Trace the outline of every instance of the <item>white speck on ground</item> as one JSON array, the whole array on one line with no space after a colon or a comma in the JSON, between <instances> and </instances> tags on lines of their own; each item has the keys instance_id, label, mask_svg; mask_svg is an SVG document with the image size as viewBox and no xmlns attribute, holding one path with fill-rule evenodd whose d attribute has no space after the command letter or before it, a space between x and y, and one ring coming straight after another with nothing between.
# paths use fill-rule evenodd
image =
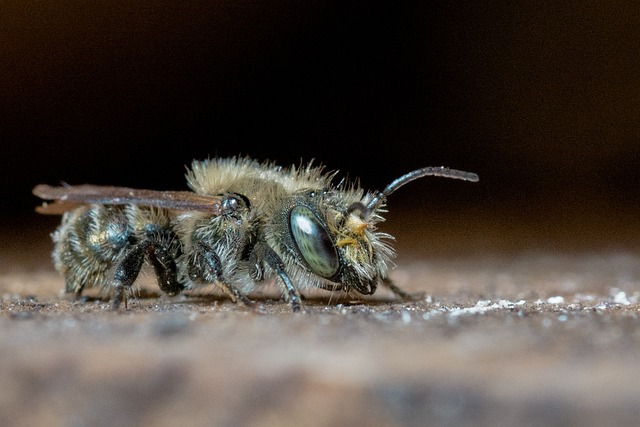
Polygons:
<instances>
[{"instance_id":1,"label":"white speck on ground","mask_svg":"<svg viewBox=\"0 0 640 427\"><path fill-rule=\"evenodd\" d=\"M560 296L555 296L547 299L547 302L550 304L563 304L564 302L564 297Z\"/></svg>"}]
</instances>

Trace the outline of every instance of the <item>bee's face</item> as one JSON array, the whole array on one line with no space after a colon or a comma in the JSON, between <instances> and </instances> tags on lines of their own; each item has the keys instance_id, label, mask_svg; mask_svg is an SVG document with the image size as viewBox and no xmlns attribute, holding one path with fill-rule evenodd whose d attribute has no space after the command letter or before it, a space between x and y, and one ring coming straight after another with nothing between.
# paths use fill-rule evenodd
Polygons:
<instances>
[{"instance_id":1,"label":"bee's face","mask_svg":"<svg viewBox=\"0 0 640 427\"><path fill-rule=\"evenodd\" d=\"M310 191L291 197L276 216L276 227L280 238L282 254L297 268L306 272L307 279L312 279L314 285L326 289L334 289L355 290L360 293L368 295L374 293L379 278L386 276L386 262L391 255L391 248L379 240L387 235L374 232L374 223L382 219L376 215L370 215L368 219L363 219L360 211L349 209L352 204L359 203L362 196L361 192L345 192L334 190Z\"/></svg>"}]
</instances>

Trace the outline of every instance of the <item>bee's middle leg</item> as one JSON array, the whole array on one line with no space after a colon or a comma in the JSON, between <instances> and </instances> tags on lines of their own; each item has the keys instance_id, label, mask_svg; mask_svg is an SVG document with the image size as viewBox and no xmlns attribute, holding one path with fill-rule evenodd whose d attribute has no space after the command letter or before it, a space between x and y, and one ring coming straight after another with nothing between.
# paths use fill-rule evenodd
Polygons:
<instances>
[{"instance_id":1,"label":"bee's middle leg","mask_svg":"<svg viewBox=\"0 0 640 427\"><path fill-rule=\"evenodd\" d=\"M214 250L208 246L202 243L197 244L199 254L204 262L206 270L206 272L202 271L199 267L192 264L190 267L193 276L204 279L207 282L214 283L219 283L230 295L235 301L239 301L243 304L249 307L253 305L253 302L243 293L236 287L226 281L223 275L223 269L221 260Z\"/></svg>"}]
</instances>

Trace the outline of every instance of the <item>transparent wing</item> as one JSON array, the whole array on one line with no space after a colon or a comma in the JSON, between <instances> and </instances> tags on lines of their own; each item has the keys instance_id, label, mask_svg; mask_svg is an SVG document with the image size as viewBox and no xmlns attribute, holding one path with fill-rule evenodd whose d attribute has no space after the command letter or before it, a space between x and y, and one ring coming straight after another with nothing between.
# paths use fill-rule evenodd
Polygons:
<instances>
[{"instance_id":1,"label":"transparent wing","mask_svg":"<svg viewBox=\"0 0 640 427\"><path fill-rule=\"evenodd\" d=\"M31 192L45 201L42 205L36 208L37 212L44 214L61 214L80 205L89 204L124 205L128 204L178 210L207 212L216 215L221 214L221 206L222 196L202 195L188 191L160 191L122 187L87 185L69 186L51 186L42 184L36 186Z\"/></svg>"}]
</instances>

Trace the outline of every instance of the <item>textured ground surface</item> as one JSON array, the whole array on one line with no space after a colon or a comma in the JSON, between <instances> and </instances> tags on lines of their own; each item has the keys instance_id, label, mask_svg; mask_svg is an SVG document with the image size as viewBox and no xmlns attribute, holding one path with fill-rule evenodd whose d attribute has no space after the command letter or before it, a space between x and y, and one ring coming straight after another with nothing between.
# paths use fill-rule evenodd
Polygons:
<instances>
[{"instance_id":1,"label":"textured ground surface","mask_svg":"<svg viewBox=\"0 0 640 427\"><path fill-rule=\"evenodd\" d=\"M64 283L49 264L47 234L36 231L36 238L5 242L0 277L0 377L0 424L22 426L45 425L197 425L314 426L337 425L403 426L424 425L634 425L640 415L640 257L631 251L610 248L586 251L511 251L499 253L475 250L473 240L467 251L420 251L421 241L403 237L393 279L406 290L427 292L422 300L407 303L397 302L385 290L366 302L312 295L305 303L305 313L292 314L286 304L277 301L272 289L254 297L259 303L254 310L236 305L209 289L171 299L157 295L151 278L144 279L142 297L130 301L129 311L113 312L106 301L92 299L75 304L59 293Z\"/></svg>"}]
</instances>

